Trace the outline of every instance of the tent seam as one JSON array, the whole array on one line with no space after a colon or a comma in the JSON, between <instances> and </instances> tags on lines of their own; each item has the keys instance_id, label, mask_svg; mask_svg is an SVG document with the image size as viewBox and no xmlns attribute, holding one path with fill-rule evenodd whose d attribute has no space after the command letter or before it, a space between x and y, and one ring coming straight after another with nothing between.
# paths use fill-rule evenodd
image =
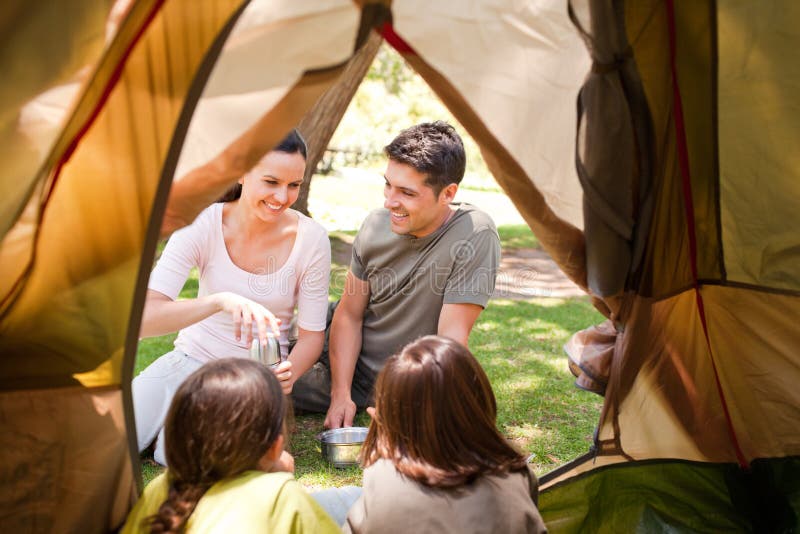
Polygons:
<instances>
[{"instance_id":1,"label":"tent seam","mask_svg":"<svg viewBox=\"0 0 800 534\"><path fill-rule=\"evenodd\" d=\"M711 0L709 6L711 65L711 106L712 140L713 146L712 150L713 178L715 201L716 228L718 249L718 262L720 277L723 282L727 281L722 232L721 209L721 180L719 150L719 92L719 60L718 37L717 4L716 0Z\"/></svg>"},{"instance_id":2,"label":"tent seam","mask_svg":"<svg viewBox=\"0 0 800 534\"><path fill-rule=\"evenodd\" d=\"M673 93L673 111L675 126L676 144L682 183L692 276L698 311L719 397L724 414L727 428L738 462L742 468L749 470L749 464L742 451L731 417L727 401L721 383L710 340L702 295L697 272L697 246L688 152L683 117L682 102L678 80L676 58L676 37L674 11L674 0L667 0L666 3L671 75L671 82Z\"/></svg>"}]
</instances>

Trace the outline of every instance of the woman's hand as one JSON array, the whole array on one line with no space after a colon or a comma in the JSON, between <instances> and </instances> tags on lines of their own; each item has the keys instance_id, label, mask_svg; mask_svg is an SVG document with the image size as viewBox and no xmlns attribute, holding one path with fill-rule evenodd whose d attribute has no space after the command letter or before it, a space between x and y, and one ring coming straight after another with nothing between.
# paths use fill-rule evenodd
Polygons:
<instances>
[{"instance_id":1,"label":"woman's hand","mask_svg":"<svg viewBox=\"0 0 800 534\"><path fill-rule=\"evenodd\" d=\"M253 325L257 327L259 339L262 343L266 342L268 328L272 329L276 337L280 335L279 325L281 321L265 307L256 302L231 292L220 292L210 296L220 310L231 314L234 325L234 335L238 342L244 337L248 345L253 341Z\"/></svg>"},{"instance_id":2,"label":"woman's hand","mask_svg":"<svg viewBox=\"0 0 800 534\"><path fill-rule=\"evenodd\" d=\"M280 362L273 370L273 372L280 383L284 395L288 395L291 393L294 380L292 380L293 375L292 370L292 362L288 360Z\"/></svg>"}]
</instances>

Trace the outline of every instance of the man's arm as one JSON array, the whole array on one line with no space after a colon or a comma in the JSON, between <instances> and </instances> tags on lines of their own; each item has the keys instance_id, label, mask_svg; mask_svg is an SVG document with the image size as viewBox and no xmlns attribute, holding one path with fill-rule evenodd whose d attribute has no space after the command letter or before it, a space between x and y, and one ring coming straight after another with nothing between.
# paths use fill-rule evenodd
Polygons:
<instances>
[{"instance_id":1,"label":"man's arm","mask_svg":"<svg viewBox=\"0 0 800 534\"><path fill-rule=\"evenodd\" d=\"M455 340L467 348L469 335L474 324L483 309L482 307L476 304L462 303L457 304L444 304L440 313L437 334Z\"/></svg>"},{"instance_id":2,"label":"man's arm","mask_svg":"<svg viewBox=\"0 0 800 534\"><path fill-rule=\"evenodd\" d=\"M471 330L476 320L494 292L497 273L500 261L500 240L490 220L490 224L475 232L455 249L456 256L450 276L445 287L444 302L439 318L437 334L457 341L466 347Z\"/></svg>"},{"instance_id":3,"label":"man's arm","mask_svg":"<svg viewBox=\"0 0 800 534\"><path fill-rule=\"evenodd\" d=\"M343 295L335 311L331 326L329 348L331 375L331 402L324 424L325 428L336 428L352 425L356 409L351 397L351 388L357 360L361 349L363 317L369 300L370 289L368 281L361 280L348 270Z\"/></svg>"}]
</instances>

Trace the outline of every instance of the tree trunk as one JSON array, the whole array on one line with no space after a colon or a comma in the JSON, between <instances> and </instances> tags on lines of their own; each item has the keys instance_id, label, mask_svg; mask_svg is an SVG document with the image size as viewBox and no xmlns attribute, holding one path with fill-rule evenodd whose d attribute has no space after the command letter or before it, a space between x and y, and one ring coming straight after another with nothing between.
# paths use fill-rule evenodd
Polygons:
<instances>
[{"instance_id":1,"label":"tree trunk","mask_svg":"<svg viewBox=\"0 0 800 534\"><path fill-rule=\"evenodd\" d=\"M308 197L311 181L317 166L348 106L375 57L382 41L382 36L373 30L361 49L350 60L340 77L320 98L301 120L297 127L307 142L308 147L307 162L304 180L297 200L292 207L308 216Z\"/></svg>"}]
</instances>

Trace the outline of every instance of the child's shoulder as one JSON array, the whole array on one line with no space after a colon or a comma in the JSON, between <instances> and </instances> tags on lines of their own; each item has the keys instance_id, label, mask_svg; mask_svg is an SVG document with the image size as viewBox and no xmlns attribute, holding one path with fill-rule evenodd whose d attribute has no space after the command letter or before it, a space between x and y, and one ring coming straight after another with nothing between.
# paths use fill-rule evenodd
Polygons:
<instances>
[{"instance_id":1,"label":"child's shoulder","mask_svg":"<svg viewBox=\"0 0 800 534\"><path fill-rule=\"evenodd\" d=\"M166 499L169 491L168 471L163 471L149 482L145 487L142 494L142 498L155 499L161 499L162 501Z\"/></svg>"},{"instance_id":2,"label":"child's shoulder","mask_svg":"<svg viewBox=\"0 0 800 534\"><path fill-rule=\"evenodd\" d=\"M273 472L269 473L255 470L250 470L232 479L220 481L212 487L214 493L226 491L237 491L248 492L252 491L256 495L263 495L270 489L276 492L289 482L294 480L293 474L286 472Z\"/></svg>"}]
</instances>

